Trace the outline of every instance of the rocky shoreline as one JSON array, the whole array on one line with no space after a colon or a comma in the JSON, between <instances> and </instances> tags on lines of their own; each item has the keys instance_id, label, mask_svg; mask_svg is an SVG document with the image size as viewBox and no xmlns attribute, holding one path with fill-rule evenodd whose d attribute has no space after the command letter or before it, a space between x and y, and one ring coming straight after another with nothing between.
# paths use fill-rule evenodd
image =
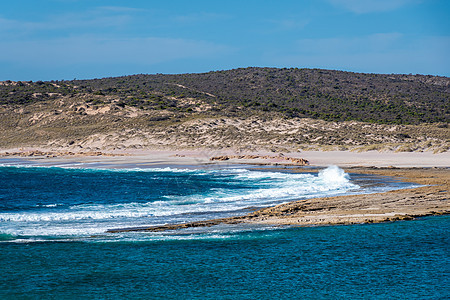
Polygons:
<instances>
[{"instance_id":1,"label":"rocky shoreline","mask_svg":"<svg viewBox=\"0 0 450 300\"><path fill-rule=\"evenodd\" d=\"M382 153L310 152L279 154L275 156L268 153L255 153L239 154L204 150L190 151L160 151L136 153L126 152L81 151L77 152L68 150L58 151L47 149L16 148L3 151L0 156L4 158L17 157L51 165L62 161L77 162L103 162L115 167L122 164L167 165L182 165L239 164L268 165L281 167L292 166L292 172L312 172L315 168L332 164L338 165L350 173L370 174L393 177L409 182L413 182L424 186L412 189L403 189L384 193L305 199L259 210L243 216L181 224L167 225L156 227L111 229L110 232L133 231L160 231L193 227L203 227L221 224L254 224L308 226L371 223L413 219L422 216L448 214L450 210L449 200L450 173L447 154L413 153ZM308 166L310 161L312 166Z\"/></svg>"},{"instance_id":2,"label":"rocky shoreline","mask_svg":"<svg viewBox=\"0 0 450 300\"><path fill-rule=\"evenodd\" d=\"M81 151L77 152L67 151L52 151L30 150L23 150L21 151L16 151L10 152L6 151L4 152L0 152L0 157L22 157L26 158L33 157L44 157L48 158L61 157L70 157L77 156L81 157L86 156L106 156L110 157L119 156L126 156L123 154L115 154L99 151Z\"/></svg>"},{"instance_id":3,"label":"rocky shoreline","mask_svg":"<svg viewBox=\"0 0 450 300\"><path fill-rule=\"evenodd\" d=\"M450 214L449 198L450 172L449 168L371 168L353 167L345 170L353 173L370 174L386 176L393 176L401 180L425 185L417 188L397 190L383 193L316 198L296 201L258 210L243 216L225 218L187 223L138 228L109 229L109 233L126 232L137 232L141 231L156 232L197 227L208 227L223 224L255 224L301 226L347 225L354 224L389 222L403 220L410 220L424 216Z\"/></svg>"},{"instance_id":4,"label":"rocky shoreline","mask_svg":"<svg viewBox=\"0 0 450 300\"><path fill-rule=\"evenodd\" d=\"M210 158L210 161L226 161L231 159L246 160L260 159L267 160L278 160L283 162L287 162L293 165L297 165L302 166L309 165L309 161L305 159L301 158L287 157L283 155L274 156L264 155L223 155L221 156L215 156Z\"/></svg>"}]
</instances>

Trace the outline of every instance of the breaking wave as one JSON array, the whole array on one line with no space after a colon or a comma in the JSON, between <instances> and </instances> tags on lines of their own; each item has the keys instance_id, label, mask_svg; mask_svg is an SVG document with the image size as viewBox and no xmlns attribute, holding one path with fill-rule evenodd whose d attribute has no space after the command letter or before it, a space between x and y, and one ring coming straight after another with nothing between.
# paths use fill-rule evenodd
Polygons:
<instances>
[{"instance_id":1,"label":"breaking wave","mask_svg":"<svg viewBox=\"0 0 450 300\"><path fill-rule=\"evenodd\" d=\"M32 209L16 209L12 211L0 211L0 232L5 234L24 235L66 235L97 234L109 228L127 227L168 223L181 220L185 222L198 218L214 218L219 216L243 213L246 208L257 208L310 197L319 197L346 193L351 190L357 190L359 186L351 182L349 175L338 167L332 166L316 174L251 170L245 169L181 169L167 168L103 170L103 172L113 172L132 173L153 173L158 179L170 175L169 182L176 181L176 184L164 187L155 183L154 189L167 189L167 193L148 201L140 202L117 199L111 199L110 203L96 203L95 199L85 199L85 202L68 205L58 202L58 199L52 199L51 203L37 205ZM175 193L171 190L183 190L185 182L193 180L196 185L207 185L198 191L194 189L189 193ZM79 172L86 172L85 168ZM104 184L108 184L106 178Z\"/></svg>"}]
</instances>

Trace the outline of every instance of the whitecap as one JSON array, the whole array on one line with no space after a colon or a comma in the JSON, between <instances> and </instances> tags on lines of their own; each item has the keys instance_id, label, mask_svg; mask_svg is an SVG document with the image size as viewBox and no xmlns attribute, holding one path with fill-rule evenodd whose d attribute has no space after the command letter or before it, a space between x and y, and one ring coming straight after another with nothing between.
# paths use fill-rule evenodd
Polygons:
<instances>
[{"instance_id":1,"label":"whitecap","mask_svg":"<svg viewBox=\"0 0 450 300\"><path fill-rule=\"evenodd\" d=\"M201 214L205 217L214 218L217 213L228 213L233 214L249 207L262 207L309 197L318 197L344 193L351 189L355 189L359 187L352 183L348 174L336 166L331 166L316 174L294 173L267 171L260 171L244 169L206 170L163 168L141 169L129 169L124 171L166 172L177 173L208 174L219 180L223 177L227 177L230 182L229 188L223 187L209 190L204 193L178 196L166 196L162 199L157 201L108 204L89 204L73 205L68 208L57 204L48 204L42 209L0 213L0 232L11 234L34 235L75 235L98 234L110 228L114 228L140 226L144 223L152 224L153 219L158 218L159 222L182 215L186 216L182 221L191 221L193 215ZM233 185L237 183L246 183L247 188L236 189ZM125 170L107 169L108 171L121 172Z\"/></svg>"}]
</instances>

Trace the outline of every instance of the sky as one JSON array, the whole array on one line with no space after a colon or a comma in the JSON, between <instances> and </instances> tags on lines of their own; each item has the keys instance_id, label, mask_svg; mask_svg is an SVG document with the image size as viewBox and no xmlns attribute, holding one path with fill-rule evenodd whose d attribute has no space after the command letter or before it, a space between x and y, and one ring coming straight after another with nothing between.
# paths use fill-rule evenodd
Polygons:
<instances>
[{"instance_id":1,"label":"sky","mask_svg":"<svg viewBox=\"0 0 450 300\"><path fill-rule=\"evenodd\" d=\"M138 74L171 73L197 73L253 66L260 67L317 68L369 73L381 73L424 74L450 76L450 0L262 0L126 0L5 0L0 3L0 80L41 80L86 79Z\"/></svg>"}]
</instances>

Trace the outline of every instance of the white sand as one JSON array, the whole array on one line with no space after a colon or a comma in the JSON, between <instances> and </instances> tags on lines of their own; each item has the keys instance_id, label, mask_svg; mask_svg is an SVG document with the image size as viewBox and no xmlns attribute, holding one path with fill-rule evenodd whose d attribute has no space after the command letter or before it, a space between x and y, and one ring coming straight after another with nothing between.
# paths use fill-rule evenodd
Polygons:
<instances>
[{"instance_id":1,"label":"white sand","mask_svg":"<svg viewBox=\"0 0 450 300\"><path fill-rule=\"evenodd\" d=\"M428 152L382 152L372 151L359 153L346 151L302 151L304 152L286 153L283 155L298 158L303 158L309 161L311 166L320 166L337 165L342 167L359 166L370 167L368 166L385 167L391 166L398 167L450 167L450 152L435 154ZM237 154L231 150L223 151L209 150L195 150L190 151L186 150L175 151L141 150L129 152L124 156L64 156L52 158L39 158L35 157L23 158L27 160L38 161L47 164L55 164L72 162L89 163L95 164L96 163L106 164L112 167L127 164L142 166L181 165L196 165L211 164L210 158L214 156L230 154ZM231 159L231 160L220 162L214 161L214 164L225 165L239 163L280 163L280 161L274 160L253 159L247 160ZM268 154L274 155L274 153L261 152L257 153L252 152L251 154L267 155Z\"/></svg>"},{"instance_id":2,"label":"white sand","mask_svg":"<svg viewBox=\"0 0 450 300\"><path fill-rule=\"evenodd\" d=\"M369 166L386 167L390 166L399 167L450 167L450 153L448 152L434 154L431 152L381 152L373 151L357 153L346 151L332 151L328 152L312 151L305 151L298 154L301 157L310 161L311 165L322 166L333 164L344 167L353 166Z\"/></svg>"}]
</instances>

